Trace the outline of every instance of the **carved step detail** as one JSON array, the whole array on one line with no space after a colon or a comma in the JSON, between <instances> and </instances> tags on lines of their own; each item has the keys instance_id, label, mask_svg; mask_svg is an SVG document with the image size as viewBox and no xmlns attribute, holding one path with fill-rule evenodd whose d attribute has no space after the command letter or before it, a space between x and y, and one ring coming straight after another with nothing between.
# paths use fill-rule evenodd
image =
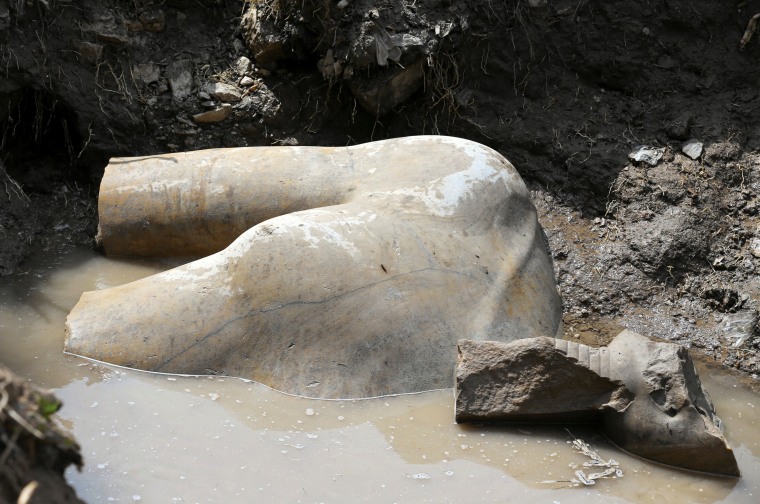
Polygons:
<instances>
[{"instance_id":1,"label":"carved step detail","mask_svg":"<svg viewBox=\"0 0 760 504\"><path fill-rule=\"evenodd\" d=\"M555 342L555 349L564 354L568 357L575 360L580 364L601 376L606 378L610 378L610 355L608 347L592 347L570 341L557 339Z\"/></svg>"}]
</instances>

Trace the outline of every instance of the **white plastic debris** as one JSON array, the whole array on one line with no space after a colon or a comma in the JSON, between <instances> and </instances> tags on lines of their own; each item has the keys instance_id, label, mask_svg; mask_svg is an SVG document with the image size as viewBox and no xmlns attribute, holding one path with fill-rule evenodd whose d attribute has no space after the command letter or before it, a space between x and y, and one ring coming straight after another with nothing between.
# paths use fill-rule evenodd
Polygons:
<instances>
[{"instance_id":1,"label":"white plastic debris","mask_svg":"<svg viewBox=\"0 0 760 504\"><path fill-rule=\"evenodd\" d=\"M632 160L638 162L644 162L654 167L662 158L665 152L665 147L658 148L645 145L640 145L635 147L629 154L628 157Z\"/></svg>"},{"instance_id":2,"label":"white plastic debris","mask_svg":"<svg viewBox=\"0 0 760 504\"><path fill-rule=\"evenodd\" d=\"M585 474L582 470L576 470L575 475L579 482L586 486L590 486L596 484L595 480L588 477Z\"/></svg>"},{"instance_id":3,"label":"white plastic debris","mask_svg":"<svg viewBox=\"0 0 760 504\"><path fill-rule=\"evenodd\" d=\"M703 143L693 139L692 139L687 141L682 145L681 149L684 154L690 158L694 160L698 159L701 156L703 148Z\"/></svg>"},{"instance_id":4,"label":"white plastic debris","mask_svg":"<svg viewBox=\"0 0 760 504\"><path fill-rule=\"evenodd\" d=\"M748 310L725 316L721 324L721 328L724 333L724 337L730 341L734 341L730 344L735 348L741 347L754 333L758 320L758 312L754 310Z\"/></svg>"},{"instance_id":5,"label":"white plastic debris","mask_svg":"<svg viewBox=\"0 0 760 504\"><path fill-rule=\"evenodd\" d=\"M607 478L619 478L623 477L623 471L619 467L619 463L612 459L605 461L582 440L577 438L572 441L573 448L580 453L590 458L590 460L583 463L584 467L588 468L592 467L597 468L603 468L603 472L596 472L587 474L581 469L575 470L575 478L568 480L545 480L540 483L547 484L566 483L575 486L583 485L586 486L591 486L596 484L596 480ZM571 463L571 467L575 468L577 465Z\"/></svg>"}]
</instances>

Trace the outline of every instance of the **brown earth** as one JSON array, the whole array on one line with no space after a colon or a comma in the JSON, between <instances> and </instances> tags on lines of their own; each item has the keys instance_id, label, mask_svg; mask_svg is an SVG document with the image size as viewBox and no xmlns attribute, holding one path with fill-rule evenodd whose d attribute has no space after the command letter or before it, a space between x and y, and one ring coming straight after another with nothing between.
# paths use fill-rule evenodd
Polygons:
<instances>
[{"instance_id":1,"label":"brown earth","mask_svg":"<svg viewBox=\"0 0 760 504\"><path fill-rule=\"evenodd\" d=\"M683 343L757 378L760 370L757 312L760 299L760 152L760 126L757 122L760 42L752 38L742 51L739 44L749 19L760 10L760 0L725 3L711 0L657 0L639 3L616 0L502 0L379 1L265 0L254 2L196 0L0 1L0 161L0 274L23 270L22 259L34 250L58 251L91 241L96 219L94 192L109 156L140 155L223 146L262 145L343 145L412 134L446 134L469 138L494 147L511 160L530 186L553 252L558 282L564 299L566 336L603 344L623 328ZM662 158L653 165L628 159L639 144L662 149ZM682 144L692 138L704 144L695 160L682 153Z\"/></svg>"}]
</instances>

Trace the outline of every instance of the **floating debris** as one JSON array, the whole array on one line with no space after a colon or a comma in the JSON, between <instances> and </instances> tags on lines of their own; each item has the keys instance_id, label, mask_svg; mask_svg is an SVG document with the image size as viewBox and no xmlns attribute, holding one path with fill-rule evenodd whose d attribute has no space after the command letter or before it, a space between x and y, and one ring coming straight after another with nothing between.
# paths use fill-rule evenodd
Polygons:
<instances>
[{"instance_id":1,"label":"floating debris","mask_svg":"<svg viewBox=\"0 0 760 504\"><path fill-rule=\"evenodd\" d=\"M572 486L591 486L596 484L596 480L608 478L619 478L624 476L623 471L619 467L619 463L613 459L605 460L600 457L598 453L594 451L581 439L575 438L572 442L572 446L578 452L590 458L590 460L582 464L586 468L604 468L603 472L596 472L587 474L581 469L575 470L575 478L567 480L545 480L540 483L546 484L568 483Z\"/></svg>"},{"instance_id":2,"label":"floating debris","mask_svg":"<svg viewBox=\"0 0 760 504\"><path fill-rule=\"evenodd\" d=\"M412 480L413 479L419 479L424 480L431 479L431 477L429 474L425 473L418 473L411 475Z\"/></svg>"},{"instance_id":3,"label":"floating debris","mask_svg":"<svg viewBox=\"0 0 760 504\"><path fill-rule=\"evenodd\" d=\"M734 341L730 345L735 348L741 347L754 333L759 318L757 310L749 310L725 316L721 324L721 328L724 333L724 338Z\"/></svg>"}]
</instances>

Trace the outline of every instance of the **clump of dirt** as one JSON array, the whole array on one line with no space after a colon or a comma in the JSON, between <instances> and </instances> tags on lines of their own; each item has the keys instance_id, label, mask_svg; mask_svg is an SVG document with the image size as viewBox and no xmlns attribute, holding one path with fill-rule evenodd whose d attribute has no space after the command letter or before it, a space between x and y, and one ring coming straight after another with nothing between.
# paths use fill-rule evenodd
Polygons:
<instances>
[{"instance_id":1,"label":"clump of dirt","mask_svg":"<svg viewBox=\"0 0 760 504\"><path fill-rule=\"evenodd\" d=\"M0 500L4 502L60 504L81 503L74 490L68 486L63 476L65 469L72 464L81 468L82 462L79 445L57 425L54 415L62 404L53 395L22 381L6 369L0 367Z\"/></svg>"},{"instance_id":2,"label":"clump of dirt","mask_svg":"<svg viewBox=\"0 0 760 504\"><path fill-rule=\"evenodd\" d=\"M619 0L378 0L139 1L63 2L0 2L0 98L0 109L10 111L0 122L0 156L10 177L0 175L0 205L6 205L0 231L20 244L61 233L80 243L95 217L93 194L107 157L250 145L343 145L405 135L448 134L483 142L507 156L528 182L552 247L558 281L565 303L567 336L606 341L623 327L696 347L729 366L760 375L758 311L760 301L759 130L754 119L758 105L760 42L754 38L739 46L748 23L760 9L760 0L729 4L707 0L668 0L642 3ZM65 204L75 195L74 215L41 211L56 197ZM25 154L56 145L56 162L38 164ZM14 264L22 252L0 253L0 264ZM632 154L643 148L654 155L648 161Z\"/></svg>"}]
</instances>

